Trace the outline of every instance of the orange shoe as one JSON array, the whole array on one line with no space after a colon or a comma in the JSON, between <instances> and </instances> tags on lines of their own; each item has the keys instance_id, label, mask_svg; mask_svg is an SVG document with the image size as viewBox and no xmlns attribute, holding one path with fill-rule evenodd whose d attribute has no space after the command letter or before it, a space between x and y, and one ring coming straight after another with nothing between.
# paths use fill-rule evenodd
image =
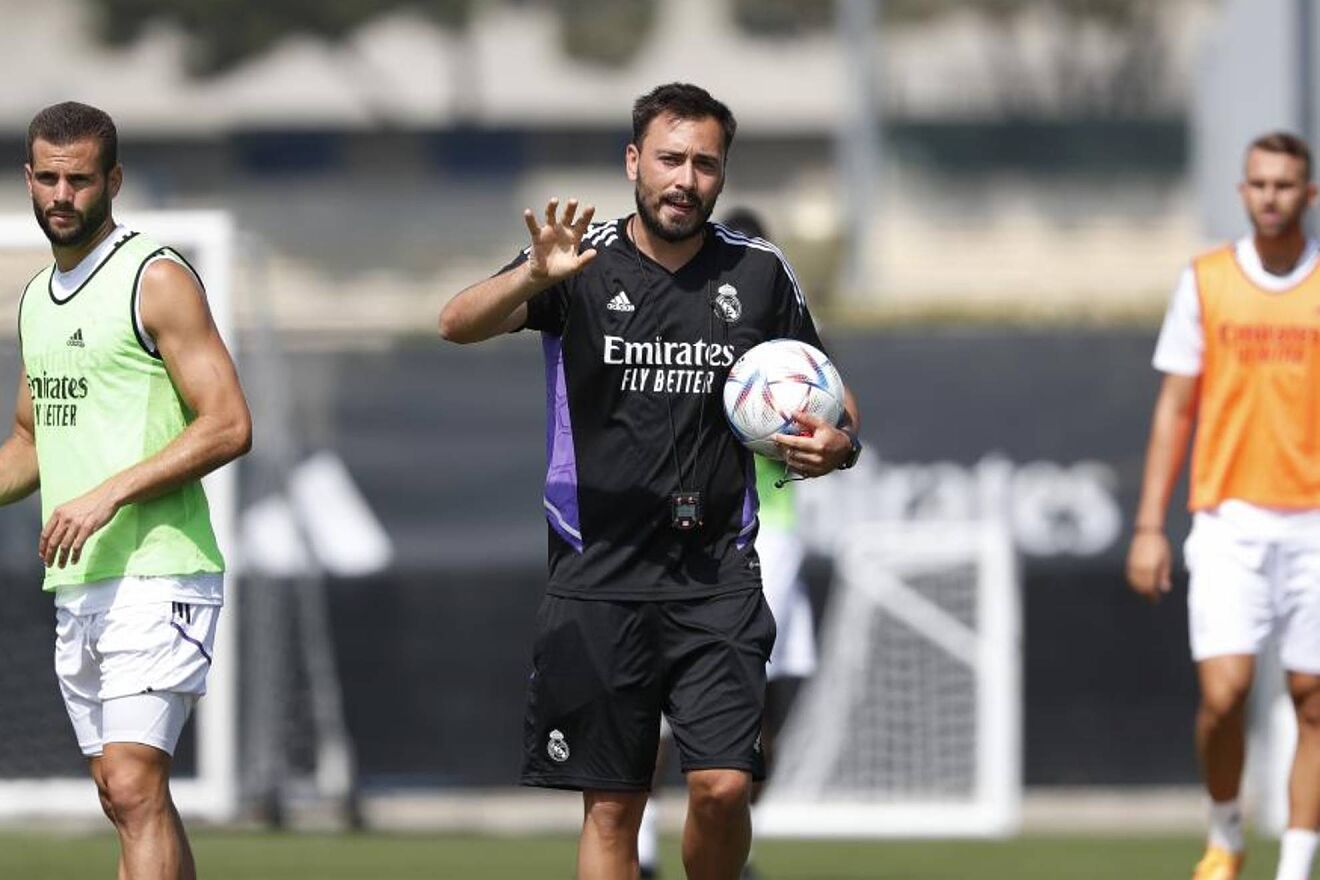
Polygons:
<instances>
[{"instance_id":1,"label":"orange shoe","mask_svg":"<svg viewBox=\"0 0 1320 880\"><path fill-rule=\"evenodd\" d=\"M1197 865L1192 876L1192 880L1237 880L1241 871L1244 860L1244 853L1235 853L1226 849L1212 845L1208 847L1203 857Z\"/></svg>"}]
</instances>

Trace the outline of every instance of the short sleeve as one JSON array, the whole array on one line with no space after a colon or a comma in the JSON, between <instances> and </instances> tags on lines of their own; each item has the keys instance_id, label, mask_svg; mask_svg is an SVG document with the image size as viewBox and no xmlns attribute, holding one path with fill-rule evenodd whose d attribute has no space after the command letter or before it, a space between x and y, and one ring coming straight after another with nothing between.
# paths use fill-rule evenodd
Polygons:
<instances>
[{"instance_id":1,"label":"short sleeve","mask_svg":"<svg viewBox=\"0 0 1320 880\"><path fill-rule=\"evenodd\" d=\"M520 329L545 332L555 336L562 335L567 316L569 298L566 284L560 282L536 294L526 303L527 319ZM529 250L525 249L499 270L495 275L501 275L524 263L528 258Z\"/></svg>"},{"instance_id":2,"label":"short sleeve","mask_svg":"<svg viewBox=\"0 0 1320 880\"><path fill-rule=\"evenodd\" d=\"M775 274L774 289L777 305L777 323L773 335L777 338L793 338L825 351L805 299L789 264L781 257Z\"/></svg>"},{"instance_id":3,"label":"short sleeve","mask_svg":"<svg viewBox=\"0 0 1320 880\"><path fill-rule=\"evenodd\" d=\"M1199 376L1203 369L1204 335L1198 291L1194 272L1190 266L1184 269L1173 294L1161 328L1152 362L1155 368L1164 373L1186 376Z\"/></svg>"}]
</instances>

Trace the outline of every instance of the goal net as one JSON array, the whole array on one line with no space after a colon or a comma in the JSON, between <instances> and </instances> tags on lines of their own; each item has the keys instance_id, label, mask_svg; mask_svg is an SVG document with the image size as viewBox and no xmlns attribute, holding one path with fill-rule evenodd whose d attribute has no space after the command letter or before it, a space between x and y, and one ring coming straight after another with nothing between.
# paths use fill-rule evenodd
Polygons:
<instances>
[{"instance_id":1,"label":"goal net","mask_svg":"<svg viewBox=\"0 0 1320 880\"><path fill-rule=\"evenodd\" d=\"M1021 660L1019 585L1012 542L1006 526L991 521L927 522L880 521L854 525L838 544L836 581L821 629L819 669L799 696L775 751L773 774L757 815L757 833L786 836L989 836L1012 834L1019 826L1021 791Z\"/></svg>"},{"instance_id":2,"label":"goal net","mask_svg":"<svg viewBox=\"0 0 1320 880\"><path fill-rule=\"evenodd\" d=\"M6 584L5 610L0 623L0 818L100 815L100 807L65 714L52 670L54 614L50 597L39 590L39 570L33 570L31 582ZM234 816L238 805L236 762L237 706L237 626L222 623L217 632L214 666L208 678L208 694L199 704L181 747L172 789L181 812L219 821ZM122 222L180 250L205 281L212 312L222 335L233 345L231 298L234 232L230 217L221 211L125 213ZM11 407L18 380L19 361L15 336L18 299L27 280L51 260L49 245L30 214L0 215L0 407ZM3 512L6 537L0 544L0 569L13 572L31 564L40 528L38 505L32 499ZM205 482L216 534L231 571L238 567L235 533L236 477L232 465L208 476ZM226 619L236 620L237 592L232 578L227 582Z\"/></svg>"}]
</instances>

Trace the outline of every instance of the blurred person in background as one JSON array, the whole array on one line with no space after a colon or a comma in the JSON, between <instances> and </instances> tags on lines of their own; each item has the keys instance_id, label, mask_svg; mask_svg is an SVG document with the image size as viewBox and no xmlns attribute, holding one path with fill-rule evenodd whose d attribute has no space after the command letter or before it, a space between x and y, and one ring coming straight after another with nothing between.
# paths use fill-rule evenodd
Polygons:
<instances>
[{"instance_id":1,"label":"blurred person in background","mask_svg":"<svg viewBox=\"0 0 1320 880\"><path fill-rule=\"evenodd\" d=\"M1164 321L1152 363L1164 376L1155 407L1126 575L1134 591L1154 602L1170 591L1171 550L1165 531L1166 512L1195 427L1189 505L1195 516L1184 550L1190 577L1188 600L1190 639L1201 693L1194 738L1210 803L1208 846L1193 875L1196 880L1230 880L1239 876L1245 855L1239 792L1245 757L1245 708L1259 650L1276 634L1298 723L1298 740L1289 783L1289 826L1283 838L1276 880L1305 880L1309 875L1320 824L1320 456L1315 445L1320 432L1320 284L1317 243L1305 234L1302 221L1316 197L1310 148L1301 138L1273 132L1251 142L1239 190L1254 233L1193 260L1181 276Z\"/></svg>"},{"instance_id":2,"label":"blurred person in background","mask_svg":"<svg viewBox=\"0 0 1320 880\"><path fill-rule=\"evenodd\" d=\"M788 337L821 344L791 269L778 250L709 222L723 184L736 124L729 109L697 86L675 83L658 87L636 101L624 170L635 188L637 213L595 225L576 200L548 202L542 223L529 209L524 217L532 243L497 274L458 293L439 315L441 337L465 344L524 329L541 332L547 371L547 476L544 501L549 528L549 585L539 611L525 726L522 783L583 791L584 813L577 867L580 880L625 880L638 874L637 832L652 781L662 711L673 727L689 792L682 858L692 880L735 880L745 862L751 838L749 802L752 781L763 776L759 741L767 662L776 628L761 591L751 454L737 442L722 416L722 387L729 368L741 353L766 339ZM806 477L823 475L857 460L857 410L850 395L841 428L800 413L811 436L777 436L793 469Z\"/></svg>"},{"instance_id":3,"label":"blurred person in background","mask_svg":"<svg viewBox=\"0 0 1320 880\"><path fill-rule=\"evenodd\" d=\"M816 670L816 647L812 609L804 580L799 576L806 550L797 529L793 482L784 482L785 470L783 463L756 454L755 459L759 525L755 545L760 562L764 596L776 621L777 635L766 671L767 685L761 744L767 775L773 770L774 743L798 684ZM656 802L649 798L637 837L641 880L660 877ZM764 224L754 211L739 207L727 212L722 222L727 229L764 242L767 237ZM666 744L672 740L672 731L666 722L662 722L656 774L657 785L663 765ZM763 782L753 785L751 801L755 805L763 787ZM744 880L756 877L749 861L743 872Z\"/></svg>"},{"instance_id":4,"label":"blurred person in background","mask_svg":"<svg viewBox=\"0 0 1320 880\"><path fill-rule=\"evenodd\" d=\"M250 448L250 416L231 358L212 321L201 282L178 253L114 222L110 206L122 183L115 126L107 113L68 101L40 110L29 126L25 174L36 220L50 242L55 262L29 281L18 311L23 365L12 433L0 447L0 504L9 504L41 489L43 523L38 550L46 569L43 588L53 593L57 614L56 673L67 710L102 804L121 842L118 876L127 880L171 880L196 877L190 846L169 790L171 758L182 728L205 687L223 591L224 562L214 537L201 478Z\"/></svg>"}]
</instances>

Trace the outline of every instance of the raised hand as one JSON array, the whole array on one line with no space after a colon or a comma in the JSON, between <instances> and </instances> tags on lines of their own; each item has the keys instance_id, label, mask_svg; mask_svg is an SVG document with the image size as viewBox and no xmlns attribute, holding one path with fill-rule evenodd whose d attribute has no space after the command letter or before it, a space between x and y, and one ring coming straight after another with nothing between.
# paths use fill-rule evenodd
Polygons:
<instances>
[{"instance_id":1,"label":"raised hand","mask_svg":"<svg viewBox=\"0 0 1320 880\"><path fill-rule=\"evenodd\" d=\"M553 283L581 271L596 255L595 249L588 249L579 254L578 250L595 210L593 206L588 206L577 217L578 201L572 198L566 203L562 218L557 218L559 200L553 197L546 205L544 225L540 224L530 209L525 210L524 219L531 235L531 248L528 259L529 270L532 278L538 281Z\"/></svg>"}]
</instances>

